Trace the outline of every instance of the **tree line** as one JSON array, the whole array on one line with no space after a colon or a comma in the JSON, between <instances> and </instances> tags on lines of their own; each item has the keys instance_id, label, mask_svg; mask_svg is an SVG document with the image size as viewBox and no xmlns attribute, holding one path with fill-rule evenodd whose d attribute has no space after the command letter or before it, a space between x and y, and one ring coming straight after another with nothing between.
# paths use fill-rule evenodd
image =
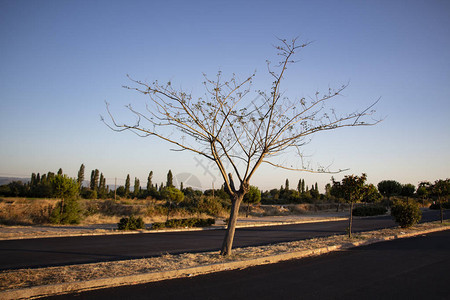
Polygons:
<instances>
[{"instance_id":1,"label":"tree line","mask_svg":"<svg viewBox=\"0 0 450 300\"><path fill-rule=\"evenodd\" d=\"M220 189L200 191L189 187L183 187L182 181L177 189L173 182L173 175L170 169L167 174L165 183L155 184L153 180L153 171L149 172L145 188L142 187L139 178L135 177L132 187L130 173L126 177L125 184L111 189L106 183L106 177L97 168L91 171L89 180L85 180L85 167L82 163L75 179L71 179L67 184L72 186L75 196L87 199L107 199L128 198L145 199L149 197L158 200L172 200L180 203L182 198L202 195L209 196L216 196L224 200L230 199L223 185ZM277 204L329 202L346 202L342 186L345 183L337 181L332 177L330 183L325 184L324 193L319 192L318 182L307 184L304 179L299 179L296 188L291 188L289 179L285 179L285 184L278 189L274 189L263 191L252 185L252 195L247 196L244 202L248 203ZM449 179L443 180L437 180L433 183L426 181L420 182L418 186L409 183L402 184L394 180L383 180L376 185L364 183L367 179L365 176L360 202L367 203L376 203L384 199L390 200L393 196L402 197L408 201L413 198L421 201L423 205L425 200L431 198L435 200L443 199L443 203L447 200ZM55 198L59 195L55 182L62 177L68 178L60 167L56 174L52 172L46 174L32 173L29 182L14 181L8 184L0 186L0 195L15 197Z\"/></svg>"}]
</instances>

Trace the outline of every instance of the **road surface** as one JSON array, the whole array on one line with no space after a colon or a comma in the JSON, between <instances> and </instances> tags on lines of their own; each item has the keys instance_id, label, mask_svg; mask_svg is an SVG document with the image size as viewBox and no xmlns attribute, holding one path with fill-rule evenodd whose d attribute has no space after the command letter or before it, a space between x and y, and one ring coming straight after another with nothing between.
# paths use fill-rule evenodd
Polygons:
<instances>
[{"instance_id":1,"label":"road surface","mask_svg":"<svg viewBox=\"0 0 450 300\"><path fill-rule=\"evenodd\" d=\"M53 238L17 240L8 240L0 241L0 270L23 268L29 268L119 260L141 258L161 255L167 253L172 254L190 252L213 251L220 249L224 235L224 230L210 230L206 231L178 232L136 234ZM347 226L347 221L312 223L277 226L246 228L237 229L235 237L234 247L251 246L290 241L337 234L342 234ZM353 231L363 231L391 227L396 225L388 215L383 217L354 219ZM439 211L425 211L423 217L423 221L435 220L439 218Z\"/></svg>"},{"instance_id":2,"label":"road surface","mask_svg":"<svg viewBox=\"0 0 450 300\"><path fill-rule=\"evenodd\" d=\"M450 299L450 291L448 287L450 264L450 230L428 235L373 244L368 246L353 248L347 251L335 252L320 256L249 268L243 270L227 271L187 278L169 280L139 285L121 287L53 297L47 299L168 299L243 299L247 300L282 299Z\"/></svg>"}]
</instances>

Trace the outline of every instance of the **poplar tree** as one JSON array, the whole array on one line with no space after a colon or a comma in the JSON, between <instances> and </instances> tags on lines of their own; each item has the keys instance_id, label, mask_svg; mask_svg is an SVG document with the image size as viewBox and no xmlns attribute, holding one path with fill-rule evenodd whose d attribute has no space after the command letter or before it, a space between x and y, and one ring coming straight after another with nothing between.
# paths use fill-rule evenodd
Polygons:
<instances>
[{"instance_id":1,"label":"poplar tree","mask_svg":"<svg viewBox=\"0 0 450 300\"><path fill-rule=\"evenodd\" d=\"M77 182L79 185L81 189L82 184L84 180L85 167L84 164L81 164L79 171L78 170Z\"/></svg>"},{"instance_id":2,"label":"poplar tree","mask_svg":"<svg viewBox=\"0 0 450 300\"><path fill-rule=\"evenodd\" d=\"M153 171L150 171L150 172L147 179L147 192L148 192L153 188L152 179L153 175Z\"/></svg>"},{"instance_id":3,"label":"poplar tree","mask_svg":"<svg viewBox=\"0 0 450 300\"><path fill-rule=\"evenodd\" d=\"M106 186L106 179L103 175L101 172L98 187L98 197L101 198L105 198L107 193Z\"/></svg>"},{"instance_id":4,"label":"poplar tree","mask_svg":"<svg viewBox=\"0 0 450 300\"><path fill-rule=\"evenodd\" d=\"M133 193L134 197L138 197L140 190L140 181L139 179L135 177L134 188L134 189Z\"/></svg>"},{"instance_id":5,"label":"poplar tree","mask_svg":"<svg viewBox=\"0 0 450 300\"><path fill-rule=\"evenodd\" d=\"M92 191L96 191L98 190L99 182L99 171L100 170L96 169L92 171L91 174L90 188Z\"/></svg>"},{"instance_id":6,"label":"poplar tree","mask_svg":"<svg viewBox=\"0 0 450 300\"><path fill-rule=\"evenodd\" d=\"M130 193L130 176L128 173L126 178L125 185L125 196L128 197Z\"/></svg>"},{"instance_id":7,"label":"poplar tree","mask_svg":"<svg viewBox=\"0 0 450 300\"><path fill-rule=\"evenodd\" d=\"M167 180L166 187L174 187L173 182L173 176L171 170L169 170L167 176Z\"/></svg>"}]
</instances>

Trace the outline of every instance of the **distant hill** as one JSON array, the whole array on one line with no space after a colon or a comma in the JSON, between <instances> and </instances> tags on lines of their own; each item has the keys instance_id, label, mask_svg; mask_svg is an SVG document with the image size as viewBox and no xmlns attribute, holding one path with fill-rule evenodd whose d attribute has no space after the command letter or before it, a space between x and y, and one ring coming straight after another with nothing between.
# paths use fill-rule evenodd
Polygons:
<instances>
[{"instance_id":1,"label":"distant hill","mask_svg":"<svg viewBox=\"0 0 450 300\"><path fill-rule=\"evenodd\" d=\"M21 181L23 183L28 183L30 180L30 178L26 178L12 177L0 177L0 185L5 185L11 183L9 182L17 181Z\"/></svg>"}]
</instances>

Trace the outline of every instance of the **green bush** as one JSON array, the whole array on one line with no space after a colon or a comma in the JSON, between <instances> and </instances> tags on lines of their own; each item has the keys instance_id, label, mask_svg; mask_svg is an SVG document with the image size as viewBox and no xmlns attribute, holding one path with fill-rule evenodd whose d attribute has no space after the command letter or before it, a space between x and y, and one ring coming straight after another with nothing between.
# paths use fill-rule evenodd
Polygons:
<instances>
[{"instance_id":1,"label":"green bush","mask_svg":"<svg viewBox=\"0 0 450 300\"><path fill-rule=\"evenodd\" d=\"M215 217L228 214L229 210L229 201L216 197L204 196L196 197L189 199L185 199L183 206L184 207L193 214L201 214L203 213L211 216L215 216Z\"/></svg>"},{"instance_id":2,"label":"green bush","mask_svg":"<svg viewBox=\"0 0 450 300\"><path fill-rule=\"evenodd\" d=\"M61 201L58 202L55 207L52 211L49 218L50 222L54 224L78 224L81 219L81 210L78 203L77 199L65 199L63 206Z\"/></svg>"},{"instance_id":3,"label":"green bush","mask_svg":"<svg viewBox=\"0 0 450 300\"><path fill-rule=\"evenodd\" d=\"M180 228L203 227L207 227L212 225L216 223L214 218L203 219L195 218L190 218L188 219L174 219L168 220L165 222L156 222L152 224L152 229L157 230L157 229L170 228Z\"/></svg>"},{"instance_id":4,"label":"green bush","mask_svg":"<svg viewBox=\"0 0 450 300\"><path fill-rule=\"evenodd\" d=\"M374 205L366 205L364 206L360 206L353 209L353 215L356 216L373 216L382 215L386 214L387 210L384 206Z\"/></svg>"},{"instance_id":5,"label":"green bush","mask_svg":"<svg viewBox=\"0 0 450 300\"><path fill-rule=\"evenodd\" d=\"M421 220L422 214L418 204L413 202L409 203L398 201L391 207L391 214L394 218L396 223L397 223L403 228L410 227L417 223Z\"/></svg>"},{"instance_id":6,"label":"green bush","mask_svg":"<svg viewBox=\"0 0 450 300\"><path fill-rule=\"evenodd\" d=\"M128 218L125 217L121 219L120 220L118 224L118 230L134 230L143 229L145 228L145 224L142 218L143 217L134 218L136 217L132 216Z\"/></svg>"}]
</instances>

